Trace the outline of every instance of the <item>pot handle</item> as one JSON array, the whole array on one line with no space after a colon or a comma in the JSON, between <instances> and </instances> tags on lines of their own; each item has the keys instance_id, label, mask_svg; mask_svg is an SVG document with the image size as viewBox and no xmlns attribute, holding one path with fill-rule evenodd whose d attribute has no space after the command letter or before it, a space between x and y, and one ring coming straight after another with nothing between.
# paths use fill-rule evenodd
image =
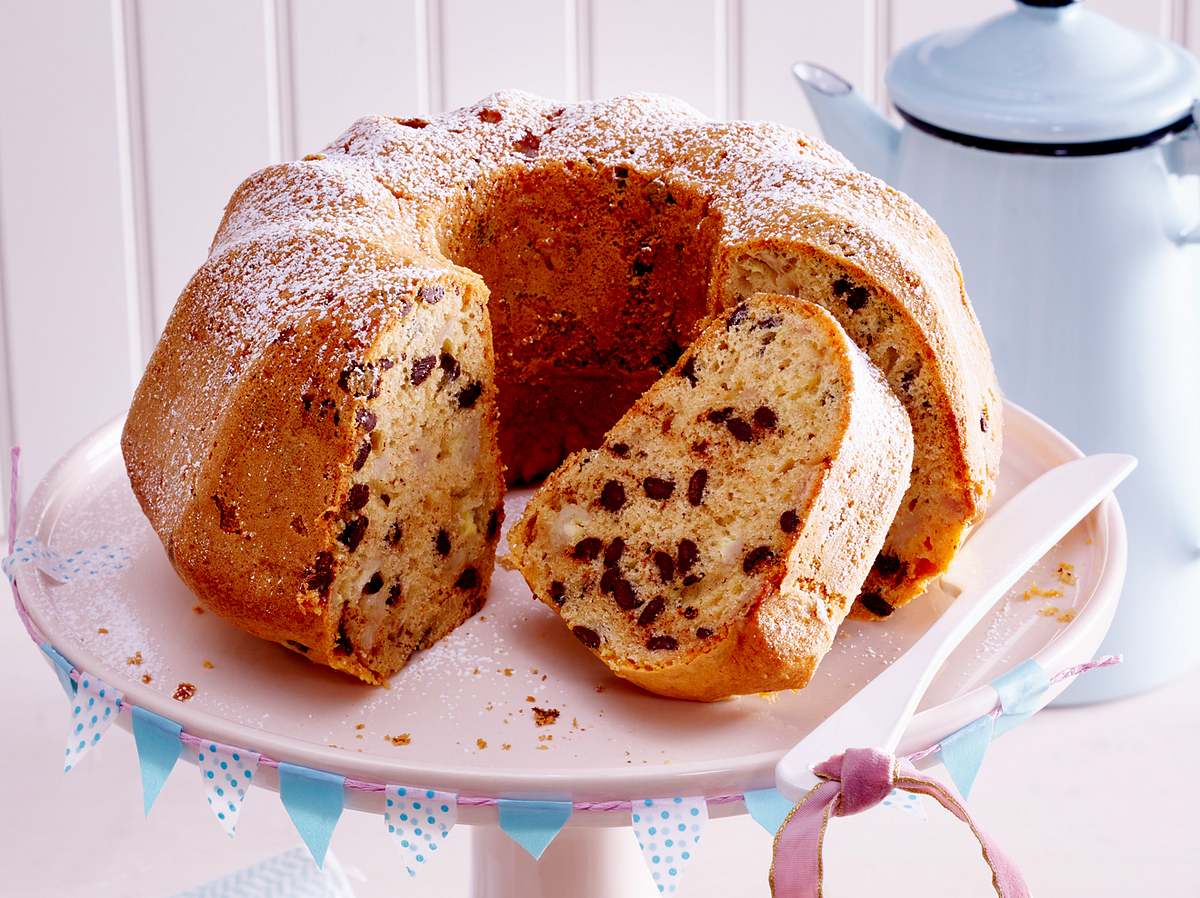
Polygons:
<instances>
[{"instance_id":1,"label":"pot handle","mask_svg":"<svg viewBox=\"0 0 1200 898\"><path fill-rule=\"evenodd\" d=\"M1176 174L1200 176L1200 99L1196 99L1192 107L1192 125L1170 144L1168 164L1169 169ZM1196 224L1175 236L1176 242L1182 245L1200 245L1200 213Z\"/></svg>"}]
</instances>

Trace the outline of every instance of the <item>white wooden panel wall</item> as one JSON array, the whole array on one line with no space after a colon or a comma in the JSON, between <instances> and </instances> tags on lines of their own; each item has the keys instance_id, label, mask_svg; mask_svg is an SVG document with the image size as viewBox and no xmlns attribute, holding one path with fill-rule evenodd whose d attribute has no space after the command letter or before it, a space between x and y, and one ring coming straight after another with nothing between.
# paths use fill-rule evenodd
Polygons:
<instances>
[{"instance_id":1,"label":"white wooden panel wall","mask_svg":"<svg viewBox=\"0 0 1200 898\"><path fill-rule=\"evenodd\" d=\"M229 193L252 169L319 149L360 114L420 114L460 105L503 86L572 99L644 89L681 96L709 114L816 126L788 70L794 59L814 59L846 75L871 98L881 99L884 65L896 48L920 35L1006 11L1008 0L473 0L82 0L0 0L0 448L18 440L25 447L27 485L71 444L123 408L179 291L203 256ZM1200 0L1089 0L1091 6L1129 25L1200 48Z\"/></svg>"}]
</instances>

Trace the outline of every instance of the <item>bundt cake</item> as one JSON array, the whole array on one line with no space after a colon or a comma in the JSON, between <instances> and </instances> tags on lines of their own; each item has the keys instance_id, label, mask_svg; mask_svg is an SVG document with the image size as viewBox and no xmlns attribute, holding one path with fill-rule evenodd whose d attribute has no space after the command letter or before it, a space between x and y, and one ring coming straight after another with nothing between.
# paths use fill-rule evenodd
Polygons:
<instances>
[{"instance_id":1,"label":"bundt cake","mask_svg":"<svg viewBox=\"0 0 1200 898\"><path fill-rule=\"evenodd\" d=\"M703 700L806 685L848 611L880 547L908 485L914 447L908 417L879 374L827 311L801 299L758 294L710 323L666 376L652 386L609 431L601 447L570 455L545 481L507 537L512 556L536 596L559 613L576 637L620 676L666 696Z\"/></svg>"},{"instance_id":2,"label":"bundt cake","mask_svg":"<svg viewBox=\"0 0 1200 898\"><path fill-rule=\"evenodd\" d=\"M255 633L376 683L478 608L486 593L499 527L504 459L510 483L536 480L572 451L599 444L605 432L691 343L702 320L760 291L798 295L825 306L884 374L910 415L916 446L911 485L857 607L879 617L918 593L948 562L993 489L999 456L1000 401L987 351L946 239L918 206L797 131L773 125L711 122L680 102L642 95L564 106L523 93L501 93L432 120L364 117L321 153L257 172L234 192L205 261L178 300L131 405L122 443L132 487L178 572L208 606Z\"/></svg>"}]
</instances>

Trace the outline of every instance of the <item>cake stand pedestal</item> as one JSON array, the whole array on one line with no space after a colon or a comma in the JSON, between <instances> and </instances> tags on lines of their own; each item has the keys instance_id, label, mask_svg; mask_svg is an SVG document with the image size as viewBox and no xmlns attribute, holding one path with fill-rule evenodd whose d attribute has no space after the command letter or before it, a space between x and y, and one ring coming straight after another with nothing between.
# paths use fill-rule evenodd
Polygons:
<instances>
[{"instance_id":1,"label":"cake stand pedestal","mask_svg":"<svg viewBox=\"0 0 1200 898\"><path fill-rule=\"evenodd\" d=\"M117 573L59 583L27 566L16 573L20 592L35 624L69 661L122 691L127 702L175 720L190 734L368 783L433 788L475 798L549 798L588 802L683 796L723 797L773 785L773 767L782 754L915 641L951 601L937 587L881 624L846 621L809 687L801 691L705 704L660 699L618 680L572 637L548 608L533 600L519 574L497 568L485 609L397 674L386 689L371 688L240 631L203 609L175 575L132 495L119 453L119 420L83 441L39 484L18 527L18 539L35 538L63 552L105 544L123 546L133 561ZM1110 497L1043 558L959 647L942 669L900 744L900 755L928 747L991 710L997 698L988 682L1030 657L1051 673L1092 658L1112 619L1125 573L1125 530L1116 501ZM655 894L629 827L629 811L578 810L537 864L498 829L495 807L460 807L460 823L473 827L473 894L479 898ZM1005 410L1005 451L996 506L1046 469L1080 456L1075 447L1035 417L1010 404ZM346 809L381 813L380 793L346 790ZM507 521L517 519L528 492L514 492L506 499ZM745 812L740 800L708 805L713 817ZM182 682L195 686L193 698L181 702L171 698ZM262 766L261 787L277 789L275 770ZM554 723L540 726L534 708L559 712ZM1063 682L1041 696L1044 705L1066 687Z\"/></svg>"}]
</instances>

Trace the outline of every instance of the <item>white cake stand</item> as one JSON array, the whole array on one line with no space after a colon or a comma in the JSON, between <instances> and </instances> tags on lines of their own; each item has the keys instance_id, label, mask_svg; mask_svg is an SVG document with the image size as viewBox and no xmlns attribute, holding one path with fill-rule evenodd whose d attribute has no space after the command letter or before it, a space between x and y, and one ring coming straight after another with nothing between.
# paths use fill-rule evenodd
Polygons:
<instances>
[{"instance_id":1,"label":"white cake stand","mask_svg":"<svg viewBox=\"0 0 1200 898\"><path fill-rule=\"evenodd\" d=\"M518 574L498 568L484 611L395 675L388 688L371 688L245 634L199 607L172 569L131 493L118 450L119 420L100 430L63 459L37 489L26 510L17 537L35 537L63 551L113 542L130 550L134 562L119 574L59 584L31 569L19 573L20 592L35 623L69 660L122 690L129 701L180 722L187 732L362 781L434 787L471 796L595 801L686 795L722 795L771 786L774 764L785 751L923 633L949 601L937 588L881 624L846 622L810 686L803 691L703 705L654 697L611 676L529 592ZM1119 508L1111 497L1054 548L955 652L935 682L899 747L902 755L929 746L990 710L997 697L986 683L1016 664L1033 657L1050 673L1087 660L1095 653L1115 611L1125 568L1125 531ZM495 808L463 808L459 821L474 826L474 895L490 898L571 894L576 898L649 893L650 884L628 826L628 812L579 811L537 864L497 828ZM1005 451L997 505L1041 472L1080 455L1068 441L1028 413L1009 404L1005 413ZM378 813L378 796L347 791L347 807ZM556 725L537 727L533 706L560 710ZM528 493L515 492L506 499L508 522L516 519ZM1061 561L1073 565L1077 584L1063 585L1054 574ZM196 685L195 697L183 703L171 697L181 681ZM746 812L737 802L710 806L714 817ZM1030 586L1062 590L1063 596L1023 598ZM276 788L275 771L264 767L259 785ZM1042 696L1048 703L1064 684Z\"/></svg>"}]
</instances>

